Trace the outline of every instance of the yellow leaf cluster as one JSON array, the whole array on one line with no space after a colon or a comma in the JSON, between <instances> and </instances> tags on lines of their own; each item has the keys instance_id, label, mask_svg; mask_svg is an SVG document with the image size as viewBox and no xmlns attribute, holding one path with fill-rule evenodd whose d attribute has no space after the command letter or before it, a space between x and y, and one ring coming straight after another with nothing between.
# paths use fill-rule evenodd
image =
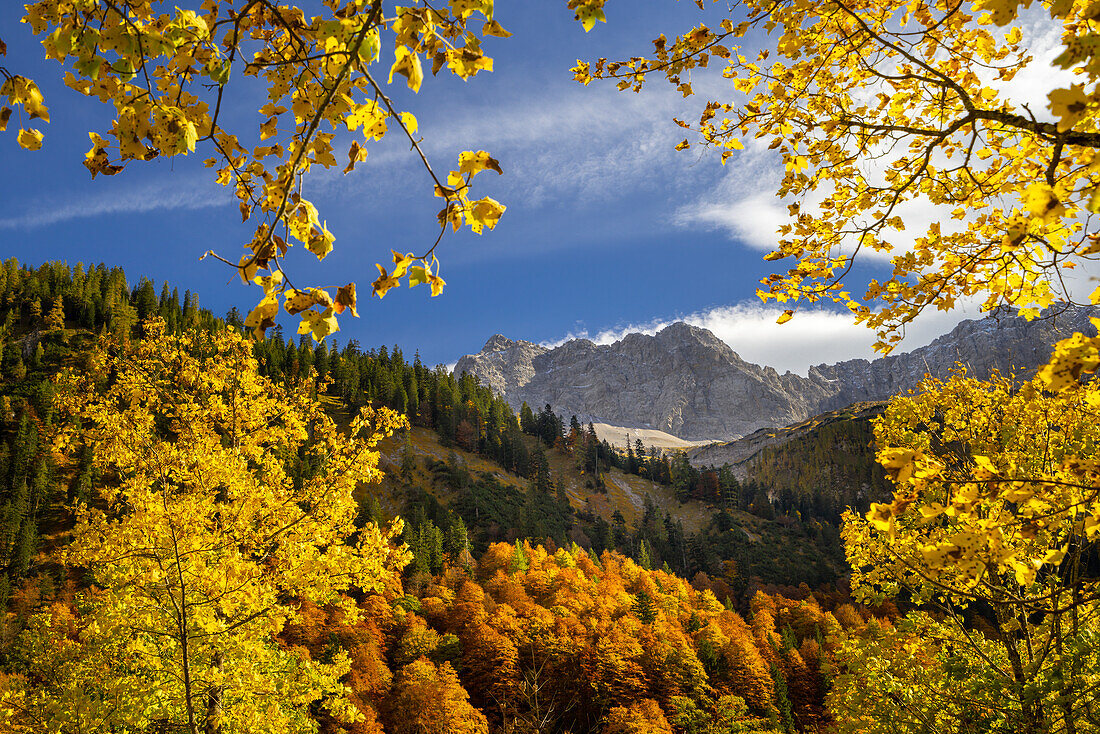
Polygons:
<instances>
[{"instance_id":1,"label":"yellow leaf cluster","mask_svg":"<svg viewBox=\"0 0 1100 734\"><path fill-rule=\"evenodd\" d=\"M1094 458L1100 430L1095 411L1100 402L1100 386L1071 380L1053 393L1042 375L1018 390L1010 378L996 375L984 382L958 374L945 381L926 380L914 394L895 398L874 427L879 461L897 488L892 503L874 504L864 519L850 514L843 532L856 585L872 593L907 588L919 599L936 598L953 605L1011 597L1024 608L1043 611L1058 607L1060 595L1082 593L1082 588L1057 571L1069 554L1075 558L1100 540L1100 463Z\"/></svg>"},{"instance_id":2,"label":"yellow leaf cluster","mask_svg":"<svg viewBox=\"0 0 1100 734\"><path fill-rule=\"evenodd\" d=\"M1024 71L1043 73L1028 50L1027 26L1009 27L1027 1L981 0L972 4L898 0L768 2L749 0L737 4L739 19L727 18L714 28L700 25L675 37L658 36L649 55L620 60L578 60L572 72L579 83L610 78L622 90L638 90L653 77L665 80L687 98L701 93L691 74L716 65L731 83L731 94L702 102L697 123L676 122L692 130L726 162L736 161L747 137L773 152L784 163L777 196L790 204L791 216L778 230L778 244L767 260L793 259L791 266L762 280L759 295L765 300L840 303L879 335L877 349L888 352L900 340L903 327L926 309L950 310L960 299L978 299L984 311L1010 304L1030 319L1059 298L1071 298L1062 273L1096 257L1097 221L1088 214L1100 210L1100 37L1094 0L1059 0L1038 10L1060 34L1064 50L1054 63L1077 74L1074 84L1051 91L1045 101L1054 123L1040 119L1025 105L1002 94L1003 85ZM853 294L854 259L872 251L892 260L892 272ZM755 56L742 55L734 44L751 35ZM910 212L933 212L918 230Z\"/></svg>"},{"instance_id":3,"label":"yellow leaf cluster","mask_svg":"<svg viewBox=\"0 0 1100 734\"><path fill-rule=\"evenodd\" d=\"M433 76L445 67L462 80L493 70L493 61L482 49L481 38L510 36L495 18L493 0L454 0L434 5L332 0L306 5L267 3L235 4L229 0L205 0L194 9L145 0L129 2L40 0L28 3L22 21L40 38L47 57L73 69L64 76L68 87L113 107L114 121L107 131L91 132L92 145L83 162L92 175L115 175L131 163L193 153L204 145L212 152L205 165L215 170L215 180L234 191L244 222L254 221L255 230L242 258L206 253L238 269L244 282L264 285L264 295L249 315L248 325L258 336L274 324L280 298L285 304L289 279L257 281L285 270L284 261L295 239L320 260L331 252L335 238L301 194L304 178L316 165L327 169L338 164L331 130L341 125L364 136L350 143L345 174L367 158L367 143L379 141L397 125L426 164L415 116L398 108L384 86L402 78L413 93L421 90L429 63ZM501 172L497 162L481 151L464 154L459 167L463 185L435 183L448 204L440 218L441 231L466 223L477 233L494 228L505 207L492 198L469 199L468 179L485 167ZM0 92L8 103L0 109L0 131L5 130L16 106L25 120L51 120L36 82L0 68ZM241 81L258 84L265 95L253 137L233 128ZM319 305L298 312L302 329L320 338L338 329L335 311ZM603 17L603 0L570 0L568 4L587 31ZM415 282L429 283L434 296L443 288L433 246L415 273ZM21 147L38 150L44 134L23 124L16 138Z\"/></svg>"}]
</instances>

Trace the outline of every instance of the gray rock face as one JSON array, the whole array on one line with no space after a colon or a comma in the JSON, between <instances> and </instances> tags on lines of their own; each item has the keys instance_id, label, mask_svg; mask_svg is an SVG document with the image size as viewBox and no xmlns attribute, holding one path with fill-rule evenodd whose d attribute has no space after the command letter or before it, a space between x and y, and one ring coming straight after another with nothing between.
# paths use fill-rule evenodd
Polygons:
<instances>
[{"instance_id":1,"label":"gray rock face","mask_svg":"<svg viewBox=\"0 0 1100 734\"><path fill-rule=\"evenodd\" d=\"M514 390L530 381L536 373L532 363L534 358L549 351L544 347L527 341L515 341L498 334L491 337L477 355L463 357L456 363L454 374L459 376L466 372L476 375L482 384L488 386L496 393L506 397Z\"/></svg>"},{"instance_id":2,"label":"gray rock face","mask_svg":"<svg viewBox=\"0 0 1100 734\"><path fill-rule=\"evenodd\" d=\"M1095 335L1096 331L1088 319L1100 315L1100 309L1070 306L1045 318L1029 322L1005 310L984 319L961 321L951 332L936 339L928 345L903 354L893 355L870 361L860 359L813 367L808 370L809 380L835 386L835 395L818 406L820 412L840 408L859 401L884 399L915 386L927 374L942 378L957 364L965 365L972 376L985 379L994 370L1023 379L1033 376L1038 367L1046 363L1055 342L1076 332Z\"/></svg>"},{"instance_id":3,"label":"gray rock face","mask_svg":"<svg viewBox=\"0 0 1100 734\"><path fill-rule=\"evenodd\" d=\"M986 377L993 368L1025 378L1046 361L1054 341L1076 331L1095 333L1088 319L1097 310L1069 307L1055 317L1029 323L1011 314L960 323L952 332L913 352L873 360L855 360L809 368L807 378L748 363L709 331L682 323L672 324L654 335L630 334L611 345L597 345L587 340L574 340L550 350L535 344L494 335L478 354L465 356L456 364L455 375L470 372L501 395L516 409L525 401L535 410L548 403L560 414L618 425L658 429L688 440L730 440L763 428L789 425L854 402L883 399L914 386L928 373L941 378L958 362L965 363L973 376Z\"/></svg>"}]
</instances>

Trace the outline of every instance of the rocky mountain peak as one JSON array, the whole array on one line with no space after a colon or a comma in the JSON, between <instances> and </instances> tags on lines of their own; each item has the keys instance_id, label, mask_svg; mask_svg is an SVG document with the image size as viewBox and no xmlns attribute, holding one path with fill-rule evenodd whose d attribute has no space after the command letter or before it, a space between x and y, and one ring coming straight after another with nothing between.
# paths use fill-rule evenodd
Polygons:
<instances>
[{"instance_id":1,"label":"rocky mountain peak","mask_svg":"<svg viewBox=\"0 0 1100 734\"><path fill-rule=\"evenodd\" d=\"M1048 358L1051 344L1074 331L1095 332L1088 319L1098 311L1091 308L1066 308L1031 323L1001 309L993 317L962 322L949 333L920 349L871 361L860 359L810 368L806 377L744 362L732 348L708 330L681 322L669 325L653 335L633 333L610 345L598 345L586 339L572 340L554 349L494 335L479 354L464 357L456 364L455 374L469 372L506 398L517 409L523 401L534 407L550 404L560 414L613 425L660 430L686 440L728 440L765 428L790 425L817 414L862 401L881 400L915 386L928 373L942 378L959 362L968 366L970 374L984 378L992 369L1027 377Z\"/></svg>"},{"instance_id":2,"label":"rocky mountain peak","mask_svg":"<svg viewBox=\"0 0 1100 734\"><path fill-rule=\"evenodd\" d=\"M487 340L480 353L486 353L503 351L521 343L506 337L501 334L495 334Z\"/></svg>"},{"instance_id":3,"label":"rocky mountain peak","mask_svg":"<svg viewBox=\"0 0 1100 734\"><path fill-rule=\"evenodd\" d=\"M454 373L459 376L466 372L476 375L482 383L497 393L506 396L527 383L535 373L533 362L536 358L548 351L546 347L526 341L509 339L500 334L495 334L489 338L480 352L475 355L465 355L456 364Z\"/></svg>"},{"instance_id":4,"label":"rocky mountain peak","mask_svg":"<svg viewBox=\"0 0 1100 734\"><path fill-rule=\"evenodd\" d=\"M708 330L682 323L671 324L653 335L633 333L610 345L598 345L586 339L575 339L551 350L510 348L465 356L456 364L455 373L469 372L503 395L515 409L525 402L534 407L549 404L564 416L576 415L583 420L659 430L690 440L740 435L761 426L759 414L794 421L801 416L788 408L798 402L798 396L789 394L788 377L781 377L773 370L746 363L727 345ZM728 403L746 406L746 411L727 411L714 408Z\"/></svg>"},{"instance_id":5,"label":"rocky mountain peak","mask_svg":"<svg viewBox=\"0 0 1100 734\"><path fill-rule=\"evenodd\" d=\"M665 341L675 341L683 343L695 342L713 346L717 348L724 347L728 349L728 346L707 329L682 322L674 322L656 332L654 338Z\"/></svg>"}]
</instances>

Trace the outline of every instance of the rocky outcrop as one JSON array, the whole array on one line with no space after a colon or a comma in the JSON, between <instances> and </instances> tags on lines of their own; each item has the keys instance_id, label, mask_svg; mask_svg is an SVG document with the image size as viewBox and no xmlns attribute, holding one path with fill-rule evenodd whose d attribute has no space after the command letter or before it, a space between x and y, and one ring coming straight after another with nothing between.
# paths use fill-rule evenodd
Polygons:
<instances>
[{"instance_id":1,"label":"rocky outcrop","mask_svg":"<svg viewBox=\"0 0 1100 734\"><path fill-rule=\"evenodd\" d=\"M682 323L672 324L654 335L631 334L608 346L576 339L552 349L495 335L478 354L463 357L456 365L455 374L470 372L518 408L525 401L535 410L548 403L561 415L617 425L657 429L688 440L730 440L763 428L792 425L820 413L861 401L883 399L914 386L928 373L942 378L957 363L964 363L973 375L984 377L994 369L1025 377L1047 360L1052 342L1075 331L1094 332L1088 319L1096 310L1070 307L1048 318L1030 323L1009 313L974 321L963 321L950 333L913 352L872 360L853 360L810 368L806 377L745 362L731 347L707 330Z\"/></svg>"},{"instance_id":2,"label":"rocky outcrop","mask_svg":"<svg viewBox=\"0 0 1100 734\"><path fill-rule=\"evenodd\" d=\"M903 354L889 356L871 361L860 359L809 368L808 378L818 384L833 386L833 396L817 406L817 413L840 408L861 400L881 400L913 387L927 374L944 378L956 364L964 365L972 376L985 378L994 370L1021 378L1030 378L1037 368L1048 361L1053 343L1075 332L1096 334L1089 318L1100 316L1100 309L1066 306L1042 319L1029 322L1006 310L988 318L962 321L951 332L936 339L928 345Z\"/></svg>"},{"instance_id":3,"label":"rocky outcrop","mask_svg":"<svg viewBox=\"0 0 1100 734\"><path fill-rule=\"evenodd\" d=\"M478 354L464 356L455 364L454 375L459 376L467 372L477 376L482 384L491 388L494 392L506 397L529 382L536 375L532 360L548 351L545 347L530 342L512 340L498 334L490 338Z\"/></svg>"}]
</instances>

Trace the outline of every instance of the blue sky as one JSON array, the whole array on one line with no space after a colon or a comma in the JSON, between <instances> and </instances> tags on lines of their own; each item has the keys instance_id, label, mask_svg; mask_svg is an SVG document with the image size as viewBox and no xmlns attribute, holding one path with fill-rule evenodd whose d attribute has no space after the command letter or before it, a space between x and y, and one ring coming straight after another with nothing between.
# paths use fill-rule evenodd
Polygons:
<instances>
[{"instance_id":1,"label":"blue sky","mask_svg":"<svg viewBox=\"0 0 1100 734\"><path fill-rule=\"evenodd\" d=\"M751 148L724 168L710 154L672 149L683 133L670 118L696 118L703 98L684 99L667 85L658 84L638 95L596 83L586 88L573 83L569 69L576 60L645 54L659 32L671 36L701 22L716 25L722 5L701 12L691 1L613 0L607 6L608 22L585 34L561 1L498 2L497 18L514 36L486 42L497 70L465 83L441 76L427 79L418 97L395 88L395 95L418 116L426 148L437 170L452 167L461 149L486 149L499 159L506 175L480 174L475 192L493 196L509 206L496 231L480 237L465 232L447 237L438 251L448 285L441 297L428 298L424 288L392 290L383 301L366 298L376 262L388 260L390 250L423 251L434 238L438 202L414 156L398 144L382 144L350 176L321 171L306 180L306 196L317 204L337 240L335 252L319 265L303 250L289 264L300 280L333 287L357 280L361 293L360 319L343 318L337 340L357 339L365 347L396 344L430 363L451 363L464 353L476 352L493 332L549 344L584 334L605 342L634 327L651 331L680 317L710 327L747 359L801 372L810 364L868 355L873 338L838 314L809 313L777 328L774 310L762 309L754 295L758 279L771 271L761 259L782 209L772 196L776 161L765 151ZM197 259L207 248L235 258L250 235L232 199L201 166L202 155L131 166L119 176L91 180L81 163L89 144L86 131L109 126L109 109L60 85L58 64L45 61L28 28L18 23L22 4L2 3L0 32L8 47L7 68L38 80L52 113L42 152L18 150L12 133L0 139L0 254L32 263L53 259L122 265L135 281L141 274L200 294L201 304L221 314L234 305L245 313L259 297L222 264ZM906 342L915 347L949 328L961 315L927 318ZM259 105L243 99L242 117ZM872 263L857 274L866 279L876 266Z\"/></svg>"}]
</instances>

